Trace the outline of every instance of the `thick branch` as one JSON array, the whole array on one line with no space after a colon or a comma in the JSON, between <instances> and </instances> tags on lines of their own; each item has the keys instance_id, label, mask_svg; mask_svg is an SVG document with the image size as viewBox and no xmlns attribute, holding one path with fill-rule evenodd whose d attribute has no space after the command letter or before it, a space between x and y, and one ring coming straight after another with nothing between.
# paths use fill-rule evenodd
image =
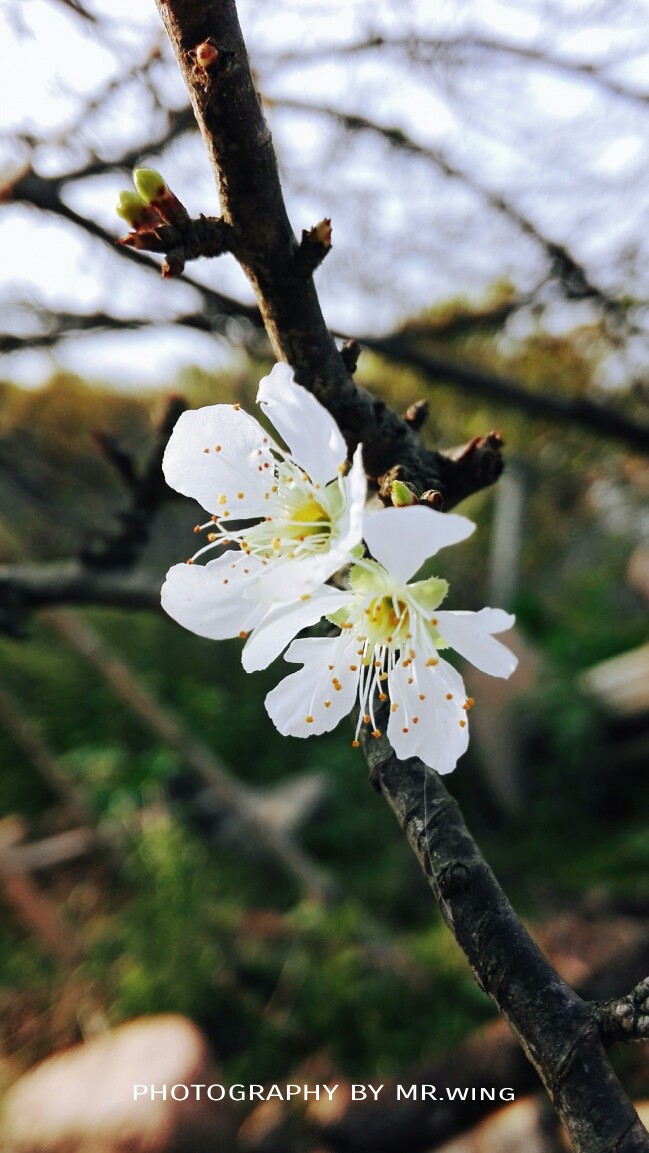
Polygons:
<instances>
[{"instance_id":1,"label":"thick branch","mask_svg":"<svg viewBox=\"0 0 649 1153\"><path fill-rule=\"evenodd\" d=\"M525 930L470 835L457 806L437 775L415 758L399 762L385 740L364 736L365 751L374 777L396 815L440 905L443 916L465 954L476 979L509 1024L541 1078L569 1134L575 1153L647 1153L649 1138L611 1068L602 1044L596 1012L563 982Z\"/></svg>"},{"instance_id":2,"label":"thick branch","mask_svg":"<svg viewBox=\"0 0 649 1153\"><path fill-rule=\"evenodd\" d=\"M284 204L272 142L252 76L233 0L221 0L219 4L185 3L181 0L156 0L178 61L220 190L222 217L233 229L233 248L255 291L268 335L278 359L291 363L300 382L312 390L338 421L351 452L362 438L367 475L377 479L396 467L417 493L440 491L447 507L496 479L501 464L489 471L476 467L474 454L455 462L425 448L417 431L385 405L354 384L324 320L309 268L292 230ZM206 46L217 53L208 69L198 68L197 62Z\"/></svg>"},{"instance_id":3,"label":"thick branch","mask_svg":"<svg viewBox=\"0 0 649 1153\"><path fill-rule=\"evenodd\" d=\"M0 566L0 631L8 635L23 635L26 616L34 610L57 605L100 605L125 609L146 610L160 609L160 580L158 574L128 569L113 568L109 570L89 567L77 559L58 563L25 563Z\"/></svg>"}]
</instances>

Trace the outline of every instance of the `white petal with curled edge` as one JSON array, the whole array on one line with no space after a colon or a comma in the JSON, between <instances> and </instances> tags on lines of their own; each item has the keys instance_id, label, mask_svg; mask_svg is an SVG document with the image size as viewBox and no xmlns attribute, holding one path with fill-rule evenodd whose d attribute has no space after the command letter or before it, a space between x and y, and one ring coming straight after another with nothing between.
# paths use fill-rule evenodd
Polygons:
<instances>
[{"instance_id":1,"label":"white petal with curled edge","mask_svg":"<svg viewBox=\"0 0 649 1153\"><path fill-rule=\"evenodd\" d=\"M381 563L394 577L405 582L419 569L426 559L435 555L440 549L463 541L474 531L475 525L467 518L454 514L445 514L420 505L402 508L390 508L365 514L363 536L373 557Z\"/></svg>"},{"instance_id":2,"label":"white petal with curled edge","mask_svg":"<svg viewBox=\"0 0 649 1153\"><path fill-rule=\"evenodd\" d=\"M286 364L276 364L269 375L260 380L257 400L287 445L293 457L315 483L325 484L336 477L339 466L346 460L347 450L343 437L334 419L312 394L294 381L292 369Z\"/></svg>"},{"instance_id":3,"label":"white petal with curled edge","mask_svg":"<svg viewBox=\"0 0 649 1153\"><path fill-rule=\"evenodd\" d=\"M506 631L514 625L516 618L500 609L485 608L477 612L436 611L437 627L440 635L456 651L480 670L493 676L508 678L517 666L518 660L514 653L491 634Z\"/></svg>"},{"instance_id":4,"label":"white petal with curled edge","mask_svg":"<svg viewBox=\"0 0 649 1153\"><path fill-rule=\"evenodd\" d=\"M299 601L276 606L267 611L262 623L255 630L245 645L242 656L242 663L247 672L257 671L267 667L284 649L299 632L319 621L322 616L329 615L342 607L348 600L347 595L339 590L325 587Z\"/></svg>"},{"instance_id":5,"label":"white petal with curled edge","mask_svg":"<svg viewBox=\"0 0 649 1153\"><path fill-rule=\"evenodd\" d=\"M162 467L167 483L177 491L198 501L205 510L221 516L226 509L232 518L247 519L265 515L268 506L264 496L274 481L274 460L270 451L274 445L257 421L239 408L221 404L183 412L174 428L164 454Z\"/></svg>"},{"instance_id":6,"label":"white petal with curled edge","mask_svg":"<svg viewBox=\"0 0 649 1153\"><path fill-rule=\"evenodd\" d=\"M206 565L180 563L172 567L169 571L161 591L162 608L179 624L200 636L216 640L231 638L250 631L260 622L269 608L246 598L245 593L251 581L256 579L255 568L259 566L246 560L247 574L240 562L232 569L232 558L241 554L227 553Z\"/></svg>"},{"instance_id":7,"label":"white petal with curled edge","mask_svg":"<svg viewBox=\"0 0 649 1153\"><path fill-rule=\"evenodd\" d=\"M389 689L392 705L397 704L396 710L390 714L387 730L388 740L400 760L416 756L440 774L451 772L468 745L467 711L462 707L467 701L462 677L448 662L441 660L433 668L418 659L404 667L403 660L399 661L389 676Z\"/></svg>"},{"instance_id":8,"label":"white petal with curled edge","mask_svg":"<svg viewBox=\"0 0 649 1153\"><path fill-rule=\"evenodd\" d=\"M358 445L354 453L350 470L344 478L342 484L345 501L345 518L344 527L341 531L338 546L350 551L362 540L363 532L365 502L367 493L367 482L364 470L362 456L362 445Z\"/></svg>"},{"instance_id":9,"label":"white petal with curled edge","mask_svg":"<svg viewBox=\"0 0 649 1153\"><path fill-rule=\"evenodd\" d=\"M305 737L330 731L350 712L356 699L359 678L358 658L354 659L357 643L343 635L335 638L315 638L295 641L286 652L286 660L304 665L303 669L288 676L266 696L266 708L274 724L283 735ZM355 663L356 672L349 667Z\"/></svg>"}]
</instances>

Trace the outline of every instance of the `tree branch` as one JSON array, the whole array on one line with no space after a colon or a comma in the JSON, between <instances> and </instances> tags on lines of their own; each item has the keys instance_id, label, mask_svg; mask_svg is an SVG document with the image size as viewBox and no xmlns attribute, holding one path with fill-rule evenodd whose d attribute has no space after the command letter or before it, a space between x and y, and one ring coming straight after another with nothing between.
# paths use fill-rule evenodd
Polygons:
<instances>
[{"instance_id":1,"label":"tree branch","mask_svg":"<svg viewBox=\"0 0 649 1153\"><path fill-rule=\"evenodd\" d=\"M511 1025L544 1081L578 1153L638 1153L649 1150L649 1139L609 1064L590 1008L562 982L525 931L470 836L454 803L437 777L416 760L398 762L384 738L364 742L372 773L394 810L431 883L448 924L467 956L477 979ZM173 45L221 191L223 216L234 230L242 264L255 289L275 354L295 367L301 380L328 406L352 442L360 440L371 447L380 411L376 403L358 393L325 327L311 278L296 273L296 243L286 215L271 142L255 90L233 0L212 3L156 0ZM205 74L194 64L206 43L216 50L215 65ZM416 432L408 426L413 445L419 441Z\"/></svg>"},{"instance_id":2,"label":"tree branch","mask_svg":"<svg viewBox=\"0 0 649 1153\"><path fill-rule=\"evenodd\" d=\"M327 118L338 123L351 133L369 132L386 140L393 148L405 151L428 161L447 177L461 182L480 198L485 205L514 224L522 234L530 238L543 250L550 265L550 276L558 281L568 299L594 299L604 311L623 317L624 311L622 304L605 293L591 281L587 273L565 246L546 236L535 223L501 194L486 187L472 174L451 161L439 148L431 148L418 144L399 127L384 126L364 116L346 113L335 108L295 99L277 99L267 102L275 107L293 110Z\"/></svg>"},{"instance_id":3,"label":"tree branch","mask_svg":"<svg viewBox=\"0 0 649 1153\"><path fill-rule=\"evenodd\" d=\"M649 978L645 978L625 997L598 1003L596 1009L599 1029L604 1044L610 1045L616 1042L649 1041Z\"/></svg>"},{"instance_id":4,"label":"tree branch","mask_svg":"<svg viewBox=\"0 0 649 1153\"><path fill-rule=\"evenodd\" d=\"M643 453L649 453L649 425L639 423L609 405L582 397L564 397L553 394L534 392L522 387L512 379L418 349L416 342L405 331L384 337L360 337L360 343L393 363L415 368L434 386L452 383L461 387L470 395L482 396L492 402L500 403L533 417L575 426Z\"/></svg>"},{"instance_id":5,"label":"tree branch","mask_svg":"<svg viewBox=\"0 0 649 1153\"><path fill-rule=\"evenodd\" d=\"M443 54L479 52L535 64L572 78L577 77L599 88L605 93L629 102L643 104L649 103L649 93L631 88L607 76L602 67L592 63L557 55L549 50L481 36L442 36L431 39L420 37L387 37L378 34L360 41L343 44L320 45L314 48L260 58L263 64L277 68L289 64L301 64L321 61L331 57L355 56L374 51L403 52L409 60L430 66Z\"/></svg>"},{"instance_id":6,"label":"tree branch","mask_svg":"<svg viewBox=\"0 0 649 1153\"><path fill-rule=\"evenodd\" d=\"M438 776L415 758L399 762L384 737L374 740L362 729L364 750L375 782L391 806L433 890L445 920L467 958L475 978L509 1024L541 1078L567 1130L575 1153L638 1153L649 1150L649 1138L611 1068L601 1040L598 1015L557 974L526 931L475 844L454 801Z\"/></svg>"},{"instance_id":7,"label":"tree branch","mask_svg":"<svg viewBox=\"0 0 649 1153\"><path fill-rule=\"evenodd\" d=\"M377 480L395 468L417 493L440 491L449 509L467 494L493 482L501 469L500 459L490 472L480 467L474 453L456 461L426 449L417 431L385 405L355 385L325 324L309 267L302 258L285 209L271 137L260 106L233 0L213 5L183 3L179 0L156 0L183 75L220 191L222 217L232 227L237 258L253 287L275 355L293 366L297 377L330 410L344 434L351 453L362 438L367 475ZM196 63L207 44L217 53L209 69L199 68Z\"/></svg>"}]
</instances>

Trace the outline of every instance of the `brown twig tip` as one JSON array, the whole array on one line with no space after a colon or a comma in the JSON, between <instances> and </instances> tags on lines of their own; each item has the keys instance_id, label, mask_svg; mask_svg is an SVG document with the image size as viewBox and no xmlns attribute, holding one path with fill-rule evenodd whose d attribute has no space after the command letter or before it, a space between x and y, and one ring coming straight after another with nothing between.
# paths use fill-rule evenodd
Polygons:
<instances>
[{"instance_id":1,"label":"brown twig tip","mask_svg":"<svg viewBox=\"0 0 649 1153\"><path fill-rule=\"evenodd\" d=\"M632 1042L649 1040L649 976L640 982L628 996L596 1004L595 1009L599 1030L605 1044L612 1044L616 1042Z\"/></svg>"},{"instance_id":2,"label":"brown twig tip","mask_svg":"<svg viewBox=\"0 0 649 1153\"><path fill-rule=\"evenodd\" d=\"M423 425L428 417L429 409L429 402L425 399L419 399L408 407L404 415L405 421L415 430L419 430Z\"/></svg>"},{"instance_id":3,"label":"brown twig tip","mask_svg":"<svg viewBox=\"0 0 649 1153\"><path fill-rule=\"evenodd\" d=\"M322 262L332 247L332 228L330 219L326 218L308 230L303 230L298 251L299 262L304 272L310 275Z\"/></svg>"},{"instance_id":4,"label":"brown twig tip","mask_svg":"<svg viewBox=\"0 0 649 1153\"><path fill-rule=\"evenodd\" d=\"M361 346L359 342L354 339L349 339L344 342L341 351L341 356L344 365L349 374L353 375L356 371L361 352Z\"/></svg>"},{"instance_id":5,"label":"brown twig tip","mask_svg":"<svg viewBox=\"0 0 649 1153\"><path fill-rule=\"evenodd\" d=\"M421 494L420 503L424 504L435 510L440 511L444 508L444 498L442 493L436 489L431 489Z\"/></svg>"}]
</instances>

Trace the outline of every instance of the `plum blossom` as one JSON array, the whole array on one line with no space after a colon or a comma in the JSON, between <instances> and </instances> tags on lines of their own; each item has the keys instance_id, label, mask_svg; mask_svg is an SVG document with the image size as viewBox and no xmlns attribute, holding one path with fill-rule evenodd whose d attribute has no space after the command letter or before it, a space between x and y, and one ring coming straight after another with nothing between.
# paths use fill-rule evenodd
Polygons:
<instances>
[{"instance_id":1,"label":"plum blossom","mask_svg":"<svg viewBox=\"0 0 649 1153\"><path fill-rule=\"evenodd\" d=\"M174 565L168 573L161 595L163 608L174 620L197 634L214 640L247 635L284 605L301 605L304 624L314 624L321 612L309 606L310 593L350 560L361 541L366 484L359 445L348 472L346 444L334 419L307 390L295 383L290 366L280 363L260 382L257 400L288 448L281 447L254 418L237 405L217 404L181 414L163 456L163 469L168 485L196 501L212 516L194 531L207 533L207 543L186 563ZM214 549L220 553L205 564L194 563Z\"/></svg>"},{"instance_id":2,"label":"plum blossom","mask_svg":"<svg viewBox=\"0 0 649 1153\"><path fill-rule=\"evenodd\" d=\"M284 679L266 698L267 711L281 734L302 737L329 731L358 704L359 714L355 744L362 724L369 725L373 736L380 737L375 714L378 705L389 702L387 738L399 759L415 756L440 773L451 772L468 745L468 712L473 702L467 695L461 674L440 654L451 648L483 672L506 679L518 664L515 655L493 636L512 627L515 618L500 609L485 608L478 612L447 611L439 608L449 588L446 581L437 577L408 583L426 557L469 536L475 526L463 516L441 514L419 506L367 514L362 534L374 558L359 559L351 569L349 591L328 588L314 591L310 604L341 629L339 636L294 639L285 654L286 661L304 666ZM263 668L305 624L301 610L285 606L272 613L250 639L245 667Z\"/></svg>"}]
</instances>

